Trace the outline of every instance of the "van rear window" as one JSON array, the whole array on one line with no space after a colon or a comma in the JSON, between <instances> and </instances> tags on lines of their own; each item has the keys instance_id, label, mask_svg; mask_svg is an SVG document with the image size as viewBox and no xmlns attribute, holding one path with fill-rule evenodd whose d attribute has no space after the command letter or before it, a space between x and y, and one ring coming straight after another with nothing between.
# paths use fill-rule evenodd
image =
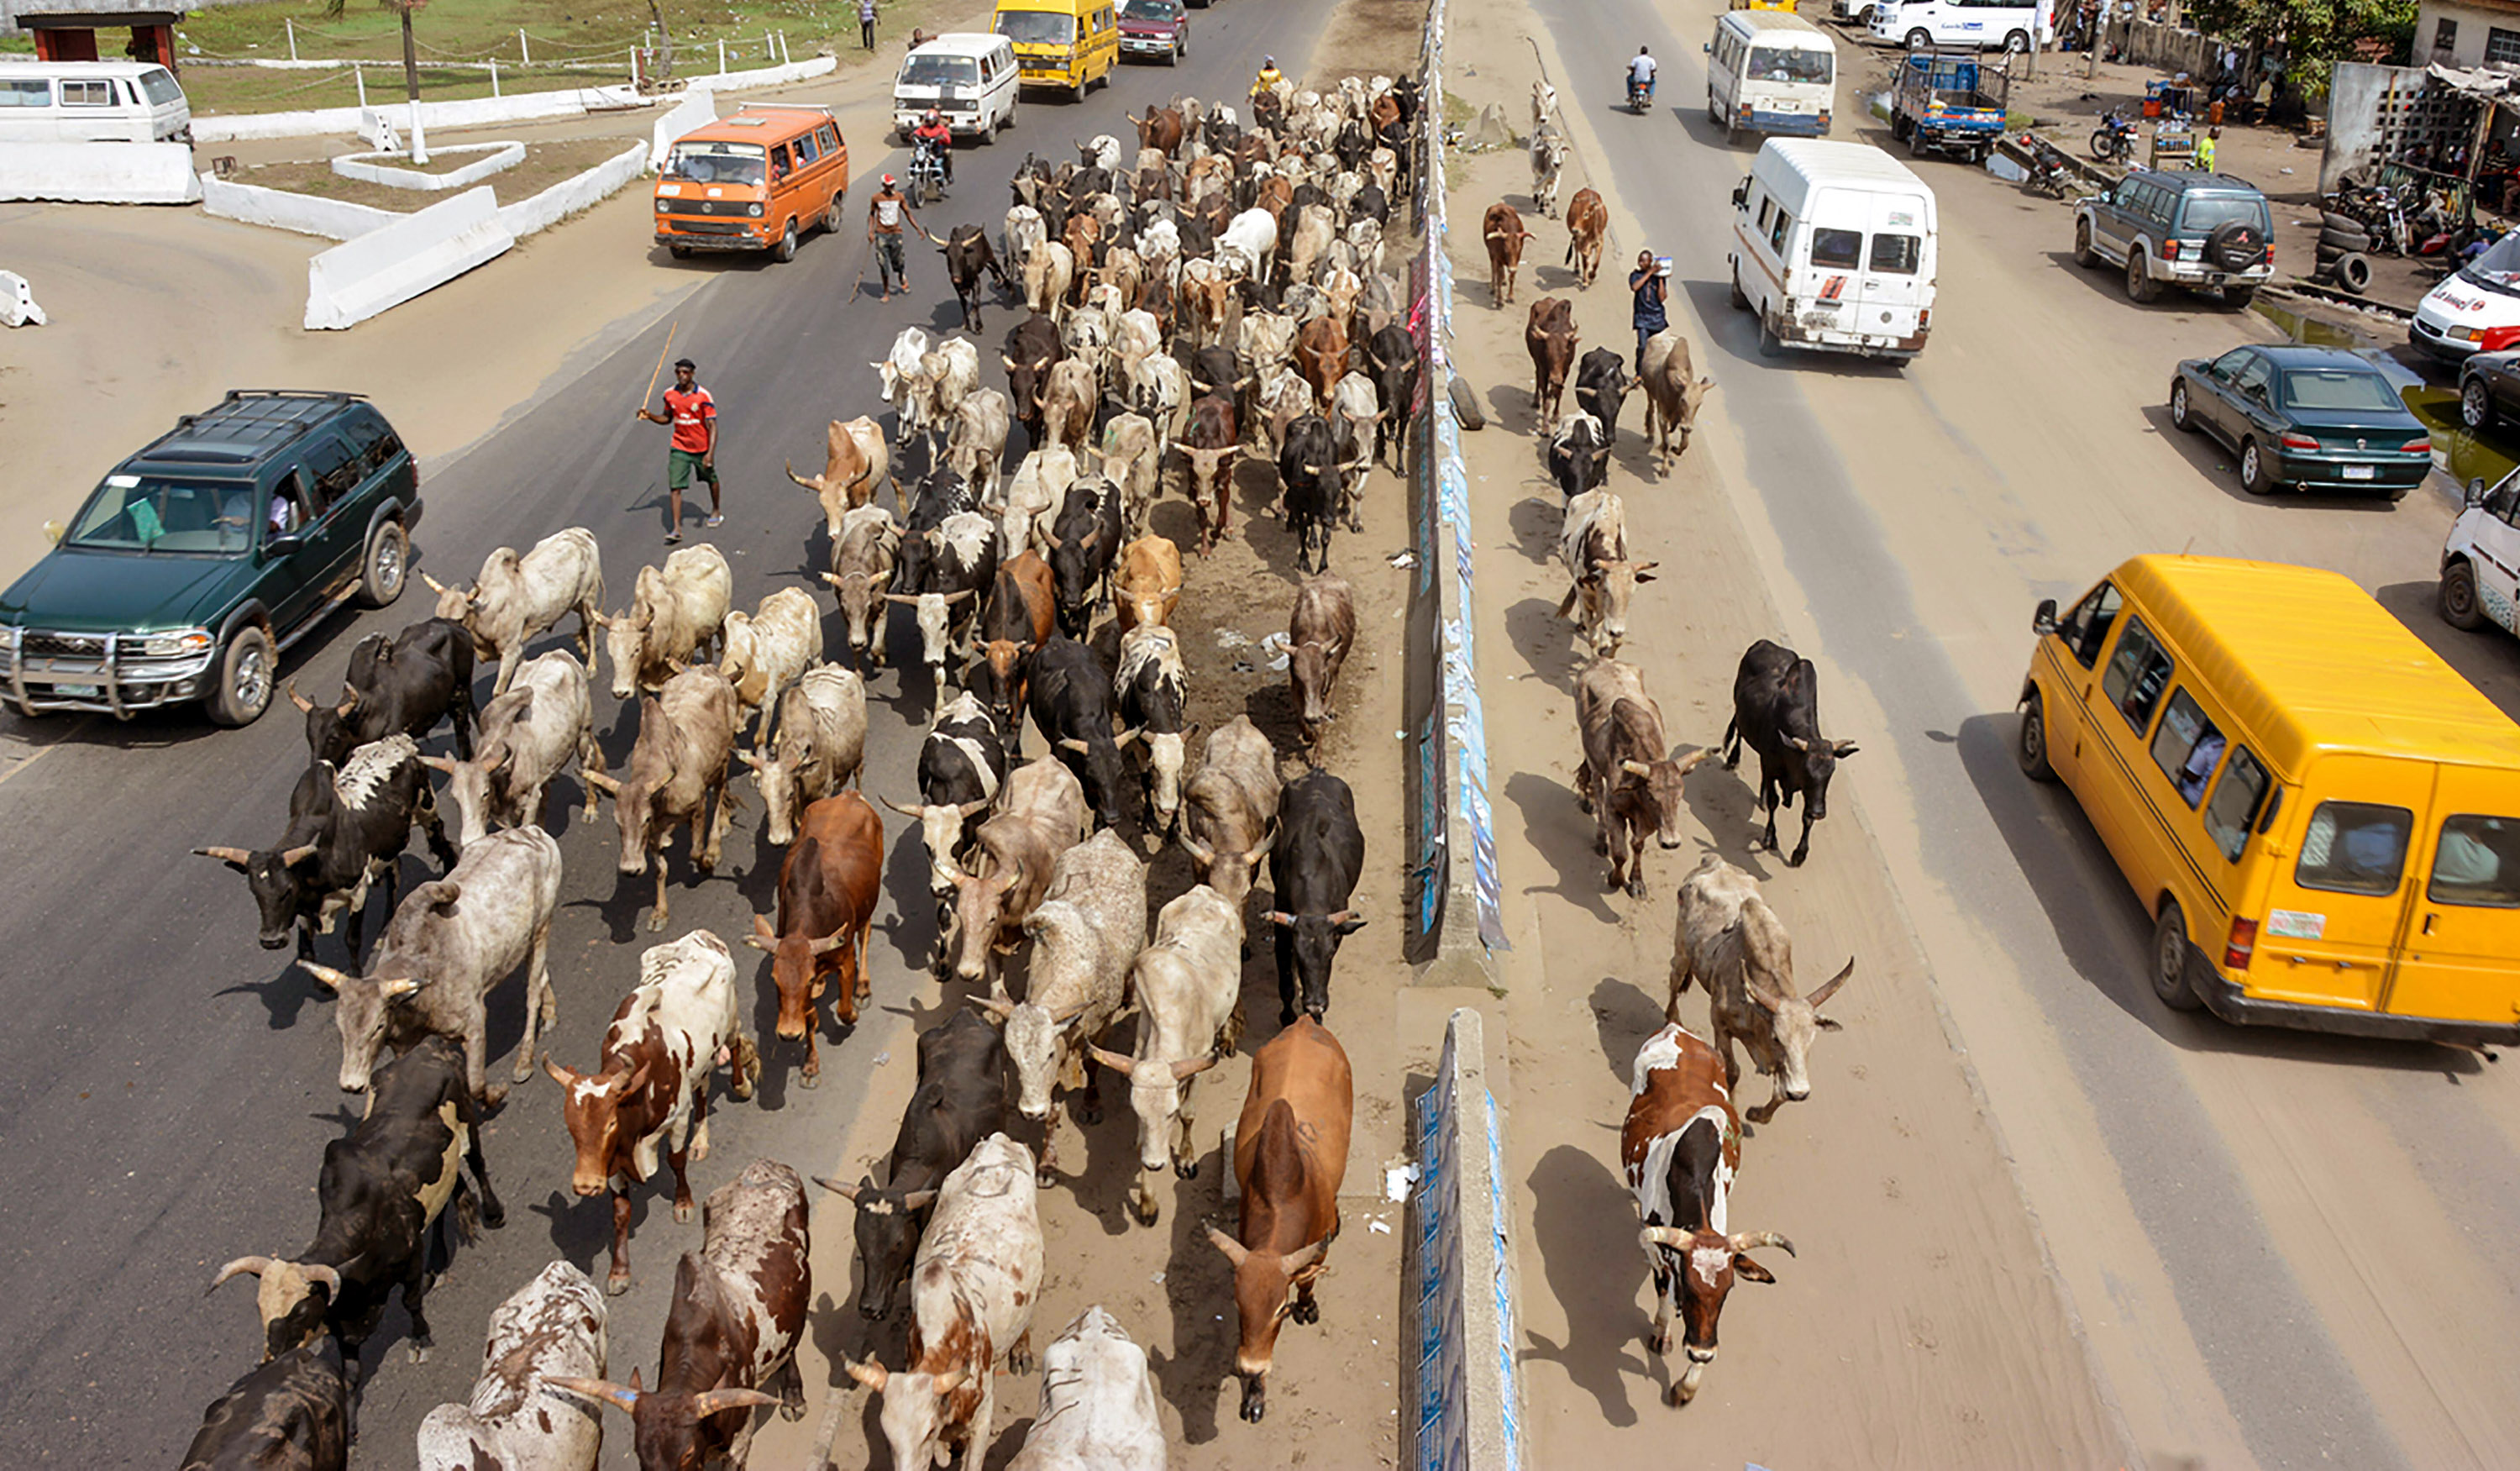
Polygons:
<instances>
[{"instance_id":1,"label":"van rear window","mask_svg":"<svg viewBox=\"0 0 2520 1471\"><path fill-rule=\"evenodd\" d=\"M1750 53L1746 75L1749 79L1774 82L1826 84L1833 78L1834 50L1811 50L1771 46L1754 48Z\"/></svg>"},{"instance_id":2,"label":"van rear window","mask_svg":"<svg viewBox=\"0 0 2520 1471\"><path fill-rule=\"evenodd\" d=\"M2303 888L2367 895L2385 895L2395 892L2404 869L2412 821L2409 811L2394 806L2339 801L2321 802L2311 819L2296 868L2295 882Z\"/></svg>"},{"instance_id":3,"label":"van rear window","mask_svg":"<svg viewBox=\"0 0 2520 1471\"><path fill-rule=\"evenodd\" d=\"M139 85L153 106L162 106L183 101L185 96L176 80L164 68L151 68L140 73Z\"/></svg>"},{"instance_id":4,"label":"van rear window","mask_svg":"<svg viewBox=\"0 0 2520 1471\"><path fill-rule=\"evenodd\" d=\"M1813 234L1811 256L1814 265L1846 268L1855 268L1861 265L1863 246L1863 236L1861 231L1840 229L1816 229Z\"/></svg>"},{"instance_id":5,"label":"van rear window","mask_svg":"<svg viewBox=\"0 0 2520 1471\"><path fill-rule=\"evenodd\" d=\"M2427 889L2430 902L2462 907L2520 908L2520 819L2461 814L2445 820Z\"/></svg>"},{"instance_id":6,"label":"van rear window","mask_svg":"<svg viewBox=\"0 0 2520 1471\"><path fill-rule=\"evenodd\" d=\"M15 108L48 108L51 104L51 85L45 80L0 80L0 109Z\"/></svg>"},{"instance_id":7,"label":"van rear window","mask_svg":"<svg viewBox=\"0 0 2520 1471\"><path fill-rule=\"evenodd\" d=\"M1913 274L1920 268L1921 241L1917 236L1883 233L1872 237L1870 268L1881 273Z\"/></svg>"}]
</instances>

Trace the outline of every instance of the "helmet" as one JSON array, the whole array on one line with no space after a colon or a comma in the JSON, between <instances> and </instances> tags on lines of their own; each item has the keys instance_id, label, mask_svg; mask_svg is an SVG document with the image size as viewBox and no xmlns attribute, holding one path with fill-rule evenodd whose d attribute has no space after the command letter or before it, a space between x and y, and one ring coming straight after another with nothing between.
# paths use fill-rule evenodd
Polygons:
<instances>
[{"instance_id":1,"label":"helmet","mask_svg":"<svg viewBox=\"0 0 2520 1471\"><path fill-rule=\"evenodd\" d=\"M889 173L884 173L881 178L882 185L886 188L891 188L896 184L895 176Z\"/></svg>"},{"instance_id":2,"label":"helmet","mask_svg":"<svg viewBox=\"0 0 2520 1471\"><path fill-rule=\"evenodd\" d=\"M1264 68L1274 69L1276 66L1274 56L1264 56Z\"/></svg>"},{"instance_id":3,"label":"helmet","mask_svg":"<svg viewBox=\"0 0 2520 1471\"><path fill-rule=\"evenodd\" d=\"M924 111L923 120L931 123L937 121L940 115L938 109L931 107Z\"/></svg>"}]
</instances>

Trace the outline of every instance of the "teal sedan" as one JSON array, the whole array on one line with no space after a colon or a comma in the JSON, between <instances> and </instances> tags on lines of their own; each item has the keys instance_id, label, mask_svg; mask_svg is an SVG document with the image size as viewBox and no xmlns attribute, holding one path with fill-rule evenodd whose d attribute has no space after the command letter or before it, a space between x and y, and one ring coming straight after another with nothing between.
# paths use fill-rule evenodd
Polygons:
<instances>
[{"instance_id":1,"label":"teal sedan","mask_svg":"<svg viewBox=\"0 0 2520 1471\"><path fill-rule=\"evenodd\" d=\"M2171 419L2181 430L2206 432L2228 444L2238 458L2241 486L2254 496L2283 489L2334 493L2372 493L2400 501L2426 478L2432 466L2429 430L2406 406L2395 384L2365 359L2340 348L2285 344L2242 346L2214 358L2181 362L2169 393Z\"/></svg>"}]
</instances>

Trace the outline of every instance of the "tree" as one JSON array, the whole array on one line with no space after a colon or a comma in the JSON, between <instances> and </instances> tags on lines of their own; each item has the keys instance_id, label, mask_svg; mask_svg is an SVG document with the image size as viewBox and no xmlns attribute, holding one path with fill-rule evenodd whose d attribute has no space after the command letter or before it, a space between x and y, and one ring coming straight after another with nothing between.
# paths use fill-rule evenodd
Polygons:
<instances>
[{"instance_id":1,"label":"tree","mask_svg":"<svg viewBox=\"0 0 2520 1471\"><path fill-rule=\"evenodd\" d=\"M416 162L427 163L427 157L419 118L419 83L413 17L428 4L428 0L379 0L379 4L398 17L406 80L407 98L412 107L413 157ZM327 0L324 13L328 19L338 19L345 10L347 0Z\"/></svg>"},{"instance_id":2,"label":"tree","mask_svg":"<svg viewBox=\"0 0 2520 1471\"><path fill-rule=\"evenodd\" d=\"M2389 48L2383 60L2402 65L2410 51L2417 18L2417 0L2187 0L2182 9L2184 20L2202 32L2243 45L2282 46L2290 56L2288 74L2307 96L2324 96L2334 62L2353 59L2358 41L2382 41Z\"/></svg>"}]
</instances>

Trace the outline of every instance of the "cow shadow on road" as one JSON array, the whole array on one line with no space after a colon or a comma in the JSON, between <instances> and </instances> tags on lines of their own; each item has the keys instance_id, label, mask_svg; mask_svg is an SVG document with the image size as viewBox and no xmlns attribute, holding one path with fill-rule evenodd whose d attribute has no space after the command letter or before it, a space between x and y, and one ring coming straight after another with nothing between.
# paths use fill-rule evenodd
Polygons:
<instances>
[{"instance_id":1,"label":"cow shadow on road","mask_svg":"<svg viewBox=\"0 0 2520 1471\"><path fill-rule=\"evenodd\" d=\"M1589 999L1604 1059L1612 1075L1623 1085L1631 1082L1635 1058L1643 1042L1664 1025L1665 1013L1642 983L1614 976L1603 976L1596 985Z\"/></svg>"},{"instance_id":2,"label":"cow shadow on road","mask_svg":"<svg viewBox=\"0 0 2520 1471\"><path fill-rule=\"evenodd\" d=\"M1578 812L1572 785L1537 772L1512 773L1505 784L1506 795L1522 812L1525 838L1556 871L1558 881L1553 885L1526 887L1524 893L1553 893L1605 924L1617 925L1623 916L1607 901L1606 860L1592 851L1593 819Z\"/></svg>"},{"instance_id":3,"label":"cow shadow on road","mask_svg":"<svg viewBox=\"0 0 2520 1471\"><path fill-rule=\"evenodd\" d=\"M1507 607L1505 623L1508 640L1537 676L1560 693L1572 698L1579 658L1577 649L1580 631L1575 624L1557 615L1558 602L1543 598L1526 598Z\"/></svg>"},{"instance_id":4,"label":"cow shadow on road","mask_svg":"<svg viewBox=\"0 0 2520 1471\"><path fill-rule=\"evenodd\" d=\"M1558 545L1565 517L1563 502L1541 495L1535 495L1516 501L1508 511L1508 521L1516 539L1517 550L1529 560L1542 564L1553 563L1557 558Z\"/></svg>"},{"instance_id":5,"label":"cow shadow on road","mask_svg":"<svg viewBox=\"0 0 2520 1471\"><path fill-rule=\"evenodd\" d=\"M1569 1325L1563 1346L1526 1327L1522 1361L1558 1364L1577 1388L1593 1395L1606 1423L1619 1429L1638 1423L1638 1411L1630 1397L1629 1378L1648 1376L1653 1370L1639 1350L1647 1324L1639 1314L1636 1289L1641 1268L1630 1194L1605 1160L1566 1143L1545 1153L1525 1181L1534 1201L1533 1235L1539 1248L1547 1281ZM1613 1131L1605 1144L1615 1154L1618 1138Z\"/></svg>"}]
</instances>

